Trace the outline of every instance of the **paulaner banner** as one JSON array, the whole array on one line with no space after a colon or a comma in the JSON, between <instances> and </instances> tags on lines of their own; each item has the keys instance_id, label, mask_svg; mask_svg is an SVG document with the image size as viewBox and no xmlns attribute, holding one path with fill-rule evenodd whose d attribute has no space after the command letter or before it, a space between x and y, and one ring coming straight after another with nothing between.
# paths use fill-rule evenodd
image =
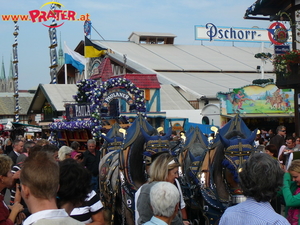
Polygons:
<instances>
[{"instance_id":1,"label":"paulaner banner","mask_svg":"<svg viewBox=\"0 0 300 225\"><path fill-rule=\"evenodd\" d=\"M272 32L272 29L262 28L252 28L236 27L216 26L216 25L212 23L208 23L205 25L196 25L195 28L195 40L210 41L218 41L251 42L260 42L269 43L271 42L269 38L269 32ZM291 31L289 31L289 38L288 42L291 42Z\"/></svg>"}]
</instances>

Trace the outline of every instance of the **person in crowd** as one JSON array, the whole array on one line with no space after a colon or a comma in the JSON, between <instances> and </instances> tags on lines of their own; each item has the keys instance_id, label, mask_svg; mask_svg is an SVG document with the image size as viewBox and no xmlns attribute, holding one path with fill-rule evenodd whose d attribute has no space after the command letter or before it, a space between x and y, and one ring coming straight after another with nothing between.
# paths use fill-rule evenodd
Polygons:
<instances>
[{"instance_id":1,"label":"person in crowd","mask_svg":"<svg viewBox=\"0 0 300 225\"><path fill-rule=\"evenodd\" d=\"M269 144L273 144L277 147L278 155L280 155L279 152L280 147L283 145L285 145L286 128L286 127L282 125L281 125L279 126L278 126L276 130L277 134L271 138Z\"/></svg>"},{"instance_id":2,"label":"person in crowd","mask_svg":"<svg viewBox=\"0 0 300 225\"><path fill-rule=\"evenodd\" d=\"M138 190L135 195L135 217L136 225L142 224L150 220L153 215L150 204L150 189L159 181L167 181L175 185L178 189L180 193L180 209L177 214L174 218L171 224L173 225L178 224L182 225L183 224L190 224L187 220L187 216L185 208L185 204L182 193L180 185L176 178L178 178L178 168L180 165L173 156L168 153L162 153L153 160L150 168L149 174L150 178L149 177L149 182L141 186Z\"/></svg>"},{"instance_id":3,"label":"person in crowd","mask_svg":"<svg viewBox=\"0 0 300 225\"><path fill-rule=\"evenodd\" d=\"M21 198L21 196L17 188L20 184L19 178L22 165L25 159L27 158L31 148L36 145L35 144L33 141L28 141L24 143L23 149L23 153L19 155L16 162L17 162L12 168L11 172L12 170L14 180L13 185L10 189L11 197L10 202L11 206L16 201L20 202L24 205L24 202L21 202Z\"/></svg>"},{"instance_id":4,"label":"person in crowd","mask_svg":"<svg viewBox=\"0 0 300 225\"><path fill-rule=\"evenodd\" d=\"M13 147L13 151L11 151L8 155L12 160L14 165L15 165L18 157L22 152L23 150L24 142L21 140L16 140L15 142L14 140Z\"/></svg>"},{"instance_id":5,"label":"person in crowd","mask_svg":"<svg viewBox=\"0 0 300 225\"><path fill-rule=\"evenodd\" d=\"M45 145L49 145L50 143L48 140L44 139L38 139L40 140L36 140L36 145L44 146Z\"/></svg>"},{"instance_id":6,"label":"person in crowd","mask_svg":"<svg viewBox=\"0 0 300 225\"><path fill-rule=\"evenodd\" d=\"M268 144L265 148L265 153L269 155L275 159L278 160L278 156L277 147L275 145L271 144L269 146Z\"/></svg>"},{"instance_id":7,"label":"person in crowd","mask_svg":"<svg viewBox=\"0 0 300 225\"><path fill-rule=\"evenodd\" d=\"M57 193L57 203L59 208L64 208L69 215L73 209L78 206L82 205L91 189L90 182L91 178L91 174L82 165L78 163L72 158L68 158L59 162L59 189Z\"/></svg>"},{"instance_id":8,"label":"person in crowd","mask_svg":"<svg viewBox=\"0 0 300 225\"><path fill-rule=\"evenodd\" d=\"M26 204L22 198L21 196L20 187L20 173L22 168L23 162L13 166L11 172L12 170L14 180L14 184L10 190L11 196L10 201L10 205L13 205L15 202L19 202L23 205L24 209L22 212L23 212L26 217L30 215ZM37 145L33 145L32 147L28 149L28 156L31 155L32 155L41 150L42 146ZM26 157L24 161L25 161L27 157Z\"/></svg>"},{"instance_id":9,"label":"person in crowd","mask_svg":"<svg viewBox=\"0 0 300 225\"><path fill-rule=\"evenodd\" d=\"M286 216L291 225L298 225L300 222L300 216L299 218L300 210L300 160L294 160L289 168L287 173L284 174L283 186L280 194L283 195L285 203L286 208L285 212L285 216Z\"/></svg>"},{"instance_id":10,"label":"person in crowd","mask_svg":"<svg viewBox=\"0 0 300 225\"><path fill-rule=\"evenodd\" d=\"M153 215L150 221L146 222L145 225L157 224L161 224L162 225L166 224L170 225L173 219L176 215L179 207L180 195L178 190L174 185L169 182L158 182L151 188L150 193L150 204L153 211Z\"/></svg>"},{"instance_id":11,"label":"person in crowd","mask_svg":"<svg viewBox=\"0 0 300 225\"><path fill-rule=\"evenodd\" d=\"M28 207L29 210L32 214L24 221L23 225L29 225L33 224L38 225L43 225L70 224L79 225L84 224L70 217L64 209L58 209L56 201L57 193L59 186L59 165L54 159L52 155L45 151L38 151L31 155L24 161L21 172L20 176L21 184L21 194Z\"/></svg>"},{"instance_id":12,"label":"person in crowd","mask_svg":"<svg viewBox=\"0 0 300 225\"><path fill-rule=\"evenodd\" d=\"M77 154L81 153L79 152L80 146L79 142L75 141L73 141L70 146L71 147L73 151L71 153L71 157L74 158Z\"/></svg>"},{"instance_id":13,"label":"person in crowd","mask_svg":"<svg viewBox=\"0 0 300 225\"><path fill-rule=\"evenodd\" d=\"M82 164L92 173L92 181L91 181L93 189L94 190L97 192L98 192L99 186L99 173L98 169L100 161L100 154L99 150L96 150L96 142L94 139L90 139L87 143L87 147L88 149L82 154L84 155Z\"/></svg>"},{"instance_id":14,"label":"person in crowd","mask_svg":"<svg viewBox=\"0 0 300 225\"><path fill-rule=\"evenodd\" d=\"M36 144L32 141L27 141L24 143L23 150L22 154L19 155L16 161L16 164L19 165L19 164L24 162L24 161L28 156L30 149Z\"/></svg>"},{"instance_id":15,"label":"person in crowd","mask_svg":"<svg viewBox=\"0 0 300 225\"><path fill-rule=\"evenodd\" d=\"M52 144L46 144L41 147L41 151L47 152L52 155L53 158L58 162L59 160L58 155L58 151L59 151L58 147Z\"/></svg>"},{"instance_id":16,"label":"person in crowd","mask_svg":"<svg viewBox=\"0 0 300 225\"><path fill-rule=\"evenodd\" d=\"M292 158L289 157L291 157L291 153L293 153L295 149L296 144L295 139L294 137L288 137L286 140L286 145L282 148L281 149L282 152L281 153L279 156L279 159L282 163L285 169L288 169L290 162Z\"/></svg>"},{"instance_id":17,"label":"person in crowd","mask_svg":"<svg viewBox=\"0 0 300 225\"><path fill-rule=\"evenodd\" d=\"M104 217L102 209L103 207L99 195L97 195L95 191L91 189L91 173L73 158L63 159L60 163L60 189L58 193L58 201L59 207L64 207L71 217L86 224L100 225L104 225ZM82 195L87 192L85 191L88 190L88 193L86 194L84 200Z\"/></svg>"},{"instance_id":18,"label":"person in crowd","mask_svg":"<svg viewBox=\"0 0 300 225\"><path fill-rule=\"evenodd\" d=\"M9 155L12 150L13 152L13 148L12 141L10 137L11 136L7 136L4 142L4 154Z\"/></svg>"},{"instance_id":19,"label":"person in crowd","mask_svg":"<svg viewBox=\"0 0 300 225\"><path fill-rule=\"evenodd\" d=\"M265 143L265 139L261 137L258 139L258 146L257 144L256 148L258 152L265 152L265 146L266 148Z\"/></svg>"},{"instance_id":20,"label":"person in crowd","mask_svg":"<svg viewBox=\"0 0 300 225\"><path fill-rule=\"evenodd\" d=\"M0 135L0 149L2 149L3 151L4 147L4 143L5 139L4 138L4 134ZM2 152L2 154L3 154L3 153Z\"/></svg>"},{"instance_id":21,"label":"person in crowd","mask_svg":"<svg viewBox=\"0 0 300 225\"><path fill-rule=\"evenodd\" d=\"M298 137L295 137L296 141L296 146L299 150L300 148L300 137L296 136Z\"/></svg>"},{"instance_id":22,"label":"person in crowd","mask_svg":"<svg viewBox=\"0 0 300 225\"><path fill-rule=\"evenodd\" d=\"M75 159L78 163L82 163L83 161L83 153L78 151L80 150L80 146L79 142L75 141L71 143L70 147L71 147L73 151L71 153L71 158Z\"/></svg>"},{"instance_id":23,"label":"person in crowd","mask_svg":"<svg viewBox=\"0 0 300 225\"><path fill-rule=\"evenodd\" d=\"M58 154L58 158L61 162L62 161L68 158L71 158L71 152L73 151L72 148L71 148L67 146L63 146L59 149Z\"/></svg>"},{"instance_id":24,"label":"person in crowd","mask_svg":"<svg viewBox=\"0 0 300 225\"><path fill-rule=\"evenodd\" d=\"M267 154L258 153L254 153L242 166L239 172L239 177L240 185L244 195L248 198L246 201L230 207L226 209L220 220L219 225L237 225L244 224L242 225L265 224L289 225L289 222L282 216L276 213L269 202L275 198L283 183L283 177L284 173L277 161Z\"/></svg>"},{"instance_id":25,"label":"person in crowd","mask_svg":"<svg viewBox=\"0 0 300 225\"><path fill-rule=\"evenodd\" d=\"M99 196L93 189L88 195L84 202L81 206L74 208L70 215L73 218L84 223L84 224L93 225L104 225L105 223L104 215L103 210L103 206Z\"/></svg>"},{"instance_id":26,"label":"person in crowd","mask_svg":"<svg viewBox=\"0 0 300 225\"><path fill-rule=\"evenodd\" d=\"M17 216L23 209L23 207L19 202L15 202L12 206L7 206L4 201L4 195L3 190L5 190L5 188L10 188L13 183L13 175L11 171L11 167L13 163L10 157L9 157L5 155L0 155L0 224L3 225L11 225L15 224Z\"/></svg>"}]
</instances>

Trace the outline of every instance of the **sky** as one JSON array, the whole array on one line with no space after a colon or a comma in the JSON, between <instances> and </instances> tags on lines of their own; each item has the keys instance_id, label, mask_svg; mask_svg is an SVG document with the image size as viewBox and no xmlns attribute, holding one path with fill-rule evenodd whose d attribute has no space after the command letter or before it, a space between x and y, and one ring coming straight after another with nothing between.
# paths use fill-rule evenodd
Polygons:
<instances>
[{"instance_id":1,"label":"sky","mask_svg":"<svg viewBox=\"0 0 300 225\"><path fill-rule=\"evenodd\" d=\"M106 40L110 40L127 41L132 32L152 32L171 33L176 35L175 44L200 45L201 42L195 40L195 25L204 25L208 23L213 23L217 26L238 27L244 27L249 28L256 26L263 28L268 28L272 22L268 21L248 20L243 19L246 9L256 1L254 0L182 0L116 0L112 1L96 0L60 0L63 10L73 10L79 15L88 13L93 27L98 31L92 30L91 39L102 40L98 33ZM49 51L50 41L48 33L48 28L44 26L39 22L34 23L30 21L18 21L19 33L17 38L18 46L18 50L19 90L27 90L36 87L41 83L46 84L50 83L50 53ZM0 0L1 6L0 15L29 15L29 11L34 10L42 10L47 11L51 8L49 4L41 8L42 5L49 2L42 0L16 0L10 1L4 0ZM7 78L9 71L10 60L12 56L12 44L15 42L13 34L14 30L14 21L3 21L1 16L0 25L0 55L5 67ZM65 23L60 27L56 29L59 43L61 38L62 45L65 41L71 49L74 49L84 37L83 22L79 21L64 21ZM219 45L224 43L215 43L203 42L204 45L218 44ZM49 21L43 24L50 25Z\"/></svg>"}]
</instances>

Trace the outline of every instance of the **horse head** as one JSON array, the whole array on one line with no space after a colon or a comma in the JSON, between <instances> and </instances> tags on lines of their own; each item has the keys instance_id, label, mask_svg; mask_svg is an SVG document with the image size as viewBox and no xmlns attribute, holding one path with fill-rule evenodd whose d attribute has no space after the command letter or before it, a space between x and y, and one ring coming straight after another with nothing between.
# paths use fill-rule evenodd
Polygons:
<instances>
[{"instance_id":1,"label":"horse head","mask_svg":"<svg viewBox=\"0 0 300 225\"><path fill-rule=\"evenodd\" d=\"M149 135L141 126L141 132L143 136L145 139L145 146L143 154L147 165L151 164L152 160L152 157L157 154L159 154L165 152L170 152L170 138L172 131L171 127L166 134L161 136L162 135Z\"/></svg>"},{"instance_id":2,"label":"horse head","mask_svg":"<svg viewBox=\"0 0 300 225\"><path fill-rule=\"evenodd\" d=\"M224 157L222 164L223 166L227 168L234 177L234 181L238 183L238 170L241 166L244 161L249 157L252 152L253 147L253 143L256 136L257 130L256 130L252 132L252 134L247 138L242 138L242 134L238 131L232 131L231 135L234 135L229 139L221 135L219 137L225 148Z\"/></svg>"},{"instance_id":3,"label":"horse head","mask_svg":"<svg viewBox=\"0 0 300 225\"><path fill-rule=\"evenodd\" d=\"M101 137L105 140L103 144L101 149L102 155L102 157L106 154L113 151L121 149L122 144L124 139L124 135L120 132L120 128L119 124L115 123L106 135L105 134L101 134Z\"/></svg>"}]
</instances>

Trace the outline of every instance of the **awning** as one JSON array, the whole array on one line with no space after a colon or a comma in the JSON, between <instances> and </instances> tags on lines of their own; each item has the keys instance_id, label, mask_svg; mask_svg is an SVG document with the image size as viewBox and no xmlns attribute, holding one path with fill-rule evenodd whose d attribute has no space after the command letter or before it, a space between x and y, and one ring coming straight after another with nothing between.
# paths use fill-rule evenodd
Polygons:
<instances>
[{"instance_id":1,"label":"awning","mask_svg":"<svg viewBox=\"0 0 300 225\"><path fill-rule=\"evenodd\" d=\"M4 130L5 130L9 131L17 129L18 130L24 130L26 131L28 129L34 130L38 130L41 129L41 126L33 125L29 124L25 124L16 122L10 122L10 121L5 125ZM33 132L42 132L40 131L30 131Z\"/></svg>"},{"instance_id":2,"label":"awning","mask_svg":"<svg viewBox=\"0 0 300 225\"><path fill-rule=\"evenodd\" d=\"M247 113L240 113L240 117L243 118L275 118L273 117L278 118L287 118L291 117L294 118L294 113L278 114L280 113L274 114L269 114L263 113L259 114ZM228 114L226 115L220 115L224 117L231 118L233 117L237 114Z\"/></svg>"},{"instance_id":3,"label":"awning","mask_svg":"<svg viewBox=\"0 0 300 225\"><path fill-rule=\"evenodd\" d=\"M282 14L280 16L279 12L289 12L293 9L292 8L291 0L283 0L285 1L279 0L258 0L252 4L246 11L245 16L244 14L244 19L268 20L272 21L275 20L283 20L281 18L286 21L290 20L289 19L286 15Z\"/></svg>"}]
</instances>

